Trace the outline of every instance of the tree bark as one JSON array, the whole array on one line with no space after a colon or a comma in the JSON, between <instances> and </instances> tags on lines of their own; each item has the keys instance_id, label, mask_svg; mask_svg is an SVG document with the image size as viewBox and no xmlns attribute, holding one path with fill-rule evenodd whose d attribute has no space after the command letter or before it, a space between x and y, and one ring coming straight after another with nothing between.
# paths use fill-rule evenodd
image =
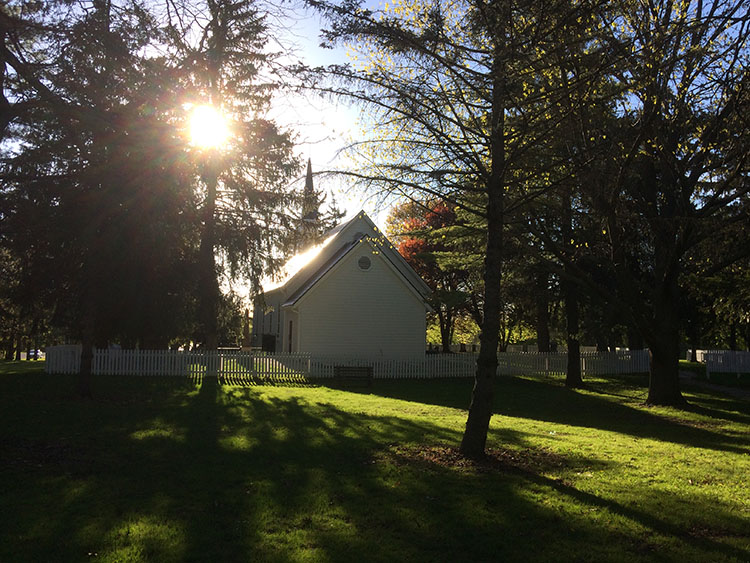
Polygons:
<instances>
[{"instance_id":1,"label":"tree bark","mask_svg":"<svg viewBox=\"0 0 750 563\"><path fill-rule=\"evenodd\" d=\"M494 27L495 41L493 52L492 112L490 118L490 134L488 139L491 162L490 174L486 181L487 201L486 207L487 223L487 241L484 265L484 286L485 292L482 331L480 337L480 350L469 412L460 448L461 454L472 459L482 459L485 455L486 440L493 409L494 385L498 363L497 353L500 327L501 287L504 218L505 141L504 135L506 86L505 81L506 66L504 58L505 38L510 18L509 3L498 7L493 3L487 16L489 25Z\"/></svg>"},{"instance_id":2,"label":"tree bark","mask_svg":"<svg viewBox=\"0 0 750 563\"><path fill-rule=\"evenodd\" d=\"M451 346L450 317L450 312L444 312L441 308L439 303L437 306L437 312L441 336L441 344L442 352L447 353L451 352L450 346Z\"/></svg>"},{"instance_id":3,"label":"tree bark","mask_svg":"<svg viewBox=\"0 0 750 563\"><path fill-rule=\"evenodd\" d=\"M200 273L199 284L200 299L199 303L200 317L203 334L203 347L207 350L216 350L218 346L218 326L217 322L219 291L214 254L216 235L215 212L218 177L213 159L213 155L209 155L204 176L207 192L203 212L203 228L199 252L199 269Z\"/></svg>"},{"instance_id":4,"label":"tree bark","mask_svg":"<svg viewBox=\"0 0 750 563\"><path fill-rule=\"evenodd\" d=\"M81 398L90 400L93 396L92 387L92 374L93 354L95 339L95 327L93 298L91 294L87 293L84 297L83 309L81 349L78 383L78 393Z\"/></svg>"},{"instance_id":5,"label":"tree bark","mask_svg":"<svg viewBox=\"0 0 750 563\"><path fill-rule=\"evenodd\" d=\"M565 290L566 335L568 351L567 356L566 387L575 388L579 388L583 386L580 359L580 344L578 335L579 329L579 304L577 288L571 280L564 280Z\"/></svg>"},{"instance_id":6,"label":"tree bark","mask_svg":"<svg viewBox=\"0 0 750 563\"><path fill-rule=\"evenodd\" d=\"M653 299L654 316L653 321L653 329L649 331L650 369L649 390L646 404L652 405L683 406L686 402L680 391L679 372L679 341L680 337L679 298L679 289L676 275L666 275L660 287L656 288Z\"/></svg>"},{"instance_id":7,"label":"tree bark","mask_svg":"<svg viewBox=\"0 0 750 563\"><path fill-rule=\"evenodd\" d=\"M499 316L501 291L500 284L502 261L504 203L502 190L490 190L488 201L488 235L484 277L485 285L485 298L482 331L480 335L480 350L469 412L460 448L461 454L473 459L482 459L485 454L486 439L493 408L494 386L498 363L497 352L499 337Z\"/></svg>"},{"instance_id":8,"label":"tree bark","mask_svg":"<svg viewBox=\"0 0 750 563\"><path fill-rule=\"evenodd\" d=\"M646 404L653 405L680 406L687 404L680 391L679 376L679 345L679 330L675 328L665 334L658 341L654 341L650 346L650 371L649 390Z\"/></svg>"},{"instance_id":9,"label":"tree bark","mask_svg":"<svg viewBox=\"0 0 750 563\"><path fill-rule=\"evenodd\" d=\"M540 270L537 276L536 311L537 350L541 353L550 353L549 313L548 273Z\"/></svg>"},{"instance_id":10,"label":"tree bark","mask_svg":"<svg viewBox=\"0 0 750 563\"><path fill-rule=\"evenodd\" d=\"M737 326L736 322L730 322L729 343L729 350L733 351L737 351Z\"/></svg>"}]
</instances>

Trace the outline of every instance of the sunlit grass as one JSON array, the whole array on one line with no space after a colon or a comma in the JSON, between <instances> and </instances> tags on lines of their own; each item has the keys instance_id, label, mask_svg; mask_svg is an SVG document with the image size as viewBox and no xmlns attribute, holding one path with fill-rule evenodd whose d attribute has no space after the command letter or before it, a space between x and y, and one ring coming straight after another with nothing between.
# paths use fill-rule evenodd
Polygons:
<instances>
[{"instance_id":1,"label":"sunlit grass","mask_svg":"<svg viewBox=\"0 0 750 563\"><path fill-rule=\"evenodd\" d=\"M0 491L0 561L246 561L498 561L747 561L750 512L750 405L709 391L686 393L693 406L688 411L644 407L645 377L588 380L588 390L568 391L560 381L505 377L496 381L496 411L489 433L490 463L479 465L462 462L454 453L465 422L471 381L377 381L372 389L353 392L310 386L218 385L173 378L95 377L93 402L75 398L75 377L47 376L27 364L0 364L0 439L3 487Z\"/></svg>"}]
</instances>

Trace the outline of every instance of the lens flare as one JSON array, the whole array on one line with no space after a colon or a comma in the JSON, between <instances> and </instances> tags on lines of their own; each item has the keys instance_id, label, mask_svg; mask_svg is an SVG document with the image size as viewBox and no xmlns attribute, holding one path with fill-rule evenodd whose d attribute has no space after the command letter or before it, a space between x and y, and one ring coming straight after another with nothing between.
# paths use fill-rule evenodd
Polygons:
<instances>
[{"instance_id":1,"label":"lens flare","mask_svg":"<svg viewBox=\"0 0 750 563\"><path fill-rule=\"evenodd\" d=\"M192 145L202 148L220 148L225 145L229 137L230 132L226 119L216 108L206 105L201 105L193 108L190 118L190 137Z\"/></svg>"}]
</instances>

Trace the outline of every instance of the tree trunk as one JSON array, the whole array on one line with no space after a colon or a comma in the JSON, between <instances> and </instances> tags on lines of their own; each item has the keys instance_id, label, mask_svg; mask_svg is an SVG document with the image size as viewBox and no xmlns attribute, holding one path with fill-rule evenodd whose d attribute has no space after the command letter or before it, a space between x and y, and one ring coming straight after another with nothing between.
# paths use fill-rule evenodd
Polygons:
<instances>
[{"instance_id":1,"label":"tree trunk","mask_svg":"<svg viewBox=\"0 0 750 563\"><path fill-rule=\"evenodd\" d=\"M681 394L679 380L679 330L675 327L656 342L652 343L649 348L650 354L650 371L649 390L646 404L653 405L681 406L687 403Z\"/></svg>"},{"instance_id":2,"label":"tree trunk","mask_svg":"<svg viewBox=\"0 0 750 563\"><path fill-rule=\"evenodd\" d=\"M596 344L597 352L607 352L609 348L604 335L601 331L597 333L596 340Z\"/></svg>"},{"instance_id":3,"label":"tree trunk","mask_svg":"<svg viewBox=\"0 0 750 563\"><path fill-rule=\"evenodd\" d=\"M548 274L544 271L540 271L537 278L536 305L536 320L537 348L539 353L550 353L549 308L548 279Z\"/></svg>"},{"instance_id":4,"label":"tree trunk","mask_svg":"<svg viewBox=\"0 0 750 563\"><path fill-rule=\"evenodd\" d=\"M207 192L203 213L203 230L201 238L199 253L199 291L200 295L199 300L200 321L202 326L203 336L203 347L207 350L216 350L218 346L218 326L217 319L218 309L219 291L214 254L216 234L215 216L217 184L218 180L213 159L215 155L209 155L204 176Z\"/></svg>"},{"instance_id":5,"label":"tree trunk","mask_svg":"<svg viewBox=\"0 0 750 563\"><path fill-rule=\"evenodd\" d=\"M689 324L688 331L688 337L691 354L690 362L697 362L697 350L699 345L698 326L697 318L693 318Z\"/></svg>"},{"instance_id":6,"label":"tree trunk","mask_svg":"<svg viewBox=\"0 0 750 563\"><path fill-rule=\"evenodd\" d=\"M81 398L90 399L93 397L92 388L92 374L93 354L95 335L94 307L91 302L92 298L90 294L85 296L86 301L83 306L84 311L81 346L81 352L78 383L78 393Z\"/></svg>"},{"instance_id":7,"label":"tree trunk","mask_svg":"<svg viewBox=\"0 0 750 563\"><path fill-rule=\"evenodd\" d=\"M729 350L733 351L737 351L737 326L736 322L731 322L730 326L729 339Z\"/></svg>"},{"instance_id":8,"label":"tree trunk","mask_svg":"<svg viewBox=\"0 0 750 563\"><path fill-rule=\"evenodd\" d=\"M438 303L437 312L441 336L441 344L442 352L447 353L451 352L450 345L451 347L450 321L448 313L443 311Z\"/></svg>"},{"instance_id":9,"label":"tree trunk","mask_svg":"<svg viewBox=\"0 0 750 563\"><path fill-rule=\"evenodd\" d=\"M491 164L490 173L486 183L487 197L487 242L484 266L484 283L485 293L482 329L480 337L480 350L469 412L460 448L461 454L472 459L482 459L485 455L486 440L493 409L494 385L498 363L497 353L500 325L501 295L501 277L505 204L504 198L505 150L504 124L506 87L505 80L506 67L504 57L506 31L510 20L509 3L499 7L492 3L488 15L488 25L492 26L494 32L492 102L489 143ZM498 23L493 25L493 19Z\"/></svg>"},{"instance_id":10,"label":"tree trunk","mask_svg":"<svg viewBox=\"0 0 750 563\"><path fill-rule=\"evenodd\" d=\"M579 308L578 289L572 280L570 272L566 271L562 279L563 293L566 321L567 366L565 383L567 387L578 388L584 385L581 377L579 331ZM572 243L573 235L573 214L571 193L566 189L562 196L562 205L561 230L564 242L570 253L568 260L574 260L575 250ZM565 270L570 270L568 265Z\"/></svg>"},{"instance_id":11,"label":"tree trunk","mask_svg":"<svg viewBox=\"0 0 750 563\"><path fill-rule=\"evenodd\" d=\"M566 386L572 388L579 388L583 386L581 370L580 349L580 344L578 336L579 326L579 308L577 288L571 280L564 280L565 288L566 335L568 352L567 357Z\"/></svg>"},{"instance_id":12,"label":"tree trunk","mask_svg":"<svg viewBox=\"0 0 750 563\"><path fill-rule=\"evenodd\" d=\"M679 310L679 290L675 275L670 277L654 292L653 307L654 313L652 330L649 332L650 368L649 391L646 404L653 405L681 406L687 404L680 391L679 372L679 347L680 333Z\"/></svg>"},{"instance_id":13,"label":"tree trunk","mask_svg":"<svg viewBox=\"0 0 750 563\"><path fill-rule=\"evenodd\" d=\"M635 325L633 322L628 327L627 337L628 341L627 343L630 350L642 350L644 347L644 343L642 335L639 329Z\"/></svg>"},{"instance_id":14,"label":"tree trunk","mask_svg":"<svg viewBox=\"0 0 750 563\"><path fill-rule=\"evenodd\" d=\"M10 334L6 349L5 358L7 361L11 361L14 359L16 347L16 338L17 336L14 328L12 333Z\"/></svg>"},{"instance_id":15,"label":"tree trunk","mask_svg":"<svg viewBox=\"0 0 750 563\"><path fill-rule=\"evenodd\" d=\"M500 284L502 261L503 229L503 195L501 189L496 192L490 191L488 207L488 236L484 275L485 287L485 296L482 331L480 335L480 351L477 363L477 368L468 417L460 448L461 454L473 459L482 459L485 454L486 439L493 408L494 386L498 363L497 352L499 337L499 316L501 291Z\"/></svg>"}]
</instances>

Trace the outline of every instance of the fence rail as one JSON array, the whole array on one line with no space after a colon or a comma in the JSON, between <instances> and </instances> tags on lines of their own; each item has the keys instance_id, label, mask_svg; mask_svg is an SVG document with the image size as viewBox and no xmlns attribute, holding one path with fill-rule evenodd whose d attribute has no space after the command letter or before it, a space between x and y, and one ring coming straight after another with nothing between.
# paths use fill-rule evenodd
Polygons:
<instances>
[{"instance_id":1,"label":"fence rail","mask_svg":"<svg viewBox=\"0 0 750 563\"><path fill-rule=\"evenodd\" d=\"M228 351L203 352L193 351L95 349L92 367L94 375L187 376L199 376L212 373L226 378L295 379L333 378L335 365L372 366L374 379L419 379L461 377L474 377L478 354L429 354L421 358L403 359L329 357L306 354L269 354L254 352ZM644 350L609 352L585 352L581 354L581 371L584 376L630 373L644 373L648 371L648 352ZM552 354L512 352L498 354L498 375L564 375L567 370L567 355L563 353ZM46 348L46 372L53 374L69 374L79 372L81 346L58 346Z\"/></svg>"}]
</instances>

